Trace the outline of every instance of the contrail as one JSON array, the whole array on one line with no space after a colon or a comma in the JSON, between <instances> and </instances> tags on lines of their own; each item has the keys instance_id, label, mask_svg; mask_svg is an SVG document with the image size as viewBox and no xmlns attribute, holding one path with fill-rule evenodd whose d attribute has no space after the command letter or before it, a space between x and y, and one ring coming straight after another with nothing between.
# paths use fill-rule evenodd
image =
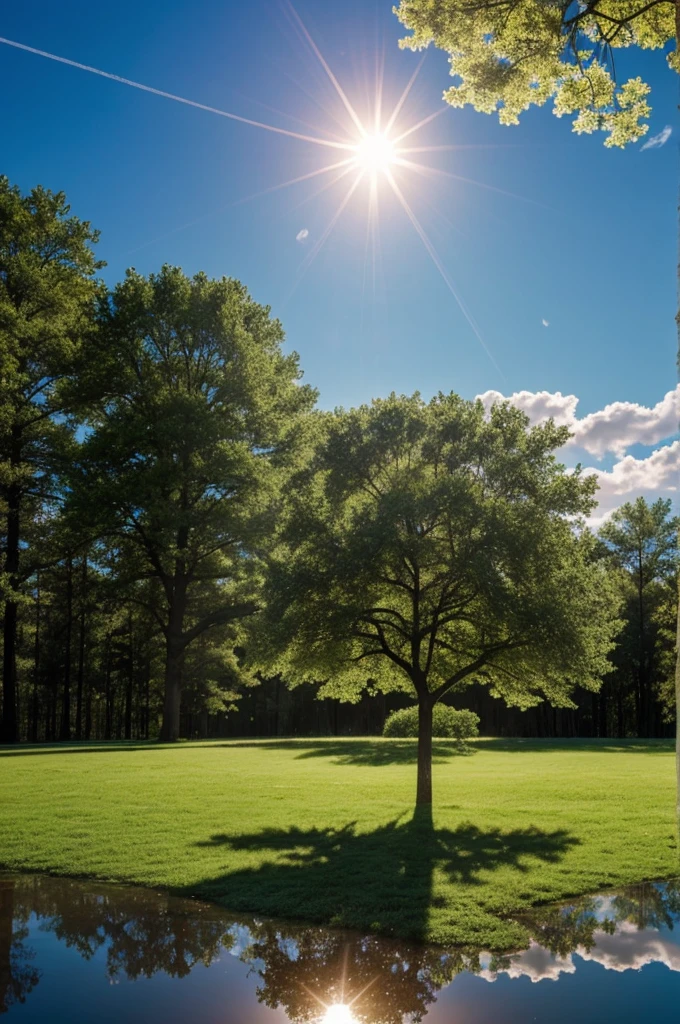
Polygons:
<instances>
[{"instance_id":1,"label":"contrail","mask_svg":"<svg viewBox=\"0 0 680 1024\"><path fill-rule=\"evenodd\" d=\"M353 149L351 145L319 138L276 127L182 97L66 58L0 36L0 43L36 55L67 65L145 92L211 113L231 120L304 141L333 148L346 150Z\"/></svg>"}]
</instances>

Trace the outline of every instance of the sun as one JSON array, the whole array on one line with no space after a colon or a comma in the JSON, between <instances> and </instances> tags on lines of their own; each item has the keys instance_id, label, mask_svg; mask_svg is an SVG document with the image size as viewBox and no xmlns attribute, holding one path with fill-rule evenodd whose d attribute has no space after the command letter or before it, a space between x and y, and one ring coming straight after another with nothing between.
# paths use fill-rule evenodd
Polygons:
<instances>
[{"instance_id":1,"label":"sun","mask_svg":"<svg viewBox=\"0 0 680 1024\"><path fill-rule=\"evenodd\" d=\"M373 135L366 135L356 147L356 163L359 168L370 173L387 172L397 159L397 152L394 144L385 134L375 134Z\"/></svg>"}]
</instances>

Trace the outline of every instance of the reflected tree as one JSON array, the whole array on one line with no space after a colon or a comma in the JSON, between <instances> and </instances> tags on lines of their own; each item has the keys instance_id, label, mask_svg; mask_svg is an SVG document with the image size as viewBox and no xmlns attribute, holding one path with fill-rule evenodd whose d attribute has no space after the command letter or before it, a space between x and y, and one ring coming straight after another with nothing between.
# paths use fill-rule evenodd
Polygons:
<instances>
[{"instance_id":1,"label":"reflected tree","mask_svg":"<svg viewBox=\"0 0 680 1024\"><path fill-rule=\"evenodd\" d=\"M25 1002L27 996L39 982L40 974L33 962L35 953L25 944L28 930L15 920L14 907L15 884L13 880L0 880L0 1014L8 1012L12 1005Z\"/></svg>"}]
</instances>

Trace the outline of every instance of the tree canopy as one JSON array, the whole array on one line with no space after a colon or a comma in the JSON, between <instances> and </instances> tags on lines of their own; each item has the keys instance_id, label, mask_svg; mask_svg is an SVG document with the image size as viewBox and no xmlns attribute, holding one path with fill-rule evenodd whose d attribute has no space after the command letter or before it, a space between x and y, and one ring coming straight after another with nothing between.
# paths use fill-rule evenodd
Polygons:
<instances>
[{"instance_id":1,"label":"tree canopy","mask_svg":"<svg viewBox=\"0 0 680 1024\"><path fill-rule=\"evenodd\" d=\"M589 536L578 531L578 520L594 507L595 480L578 471L566 473L553 454L568 438L568 431L551 422L531 429L525 414L507 404L495 406L487 419L482 404L441 393L427 404L419 396L390 398L328 417L306 475L295 480L281 544L271 559L265 583L265 611L255 631L262 662L294 683L315 677L326 680L322 693L355 701L364 688L415 690L421 712L420 740L431 748L432 708L447 692L481 679L509 703L525 707L546 698L556 705L568 705L575 683L597 690L616 628L616 605L603 568L592 560ZM425 748L418 776L429 774L430 753ZM429 803L429 780L418 793Z\"/></svg>"},{"instance_id":2,"label":"tree canopy","mask_svg":"<svg viewBox=\"0 0 680 1024\"><path fill-rule=\"evenodd\" d=\"M411 34L400 42L402 46L417 50L433 43L450 54L451 75L457 80L443 95L454 108L469 105L484 113L498 113L501 124L518 124L520 114L532 106L544 106L551 98L556 116L574 115L573 128L578 133L606 132L605 145L621 147L646 135L648 128L650 86L637 76L619 83L615 71L614 51L623 48L664 49L678 34L680 9L673 0L586 0L580 4L567 0L402 0L394 12ZM680 72L677 48L666 54L669 67Z\"/></svg>"}]
</instances>

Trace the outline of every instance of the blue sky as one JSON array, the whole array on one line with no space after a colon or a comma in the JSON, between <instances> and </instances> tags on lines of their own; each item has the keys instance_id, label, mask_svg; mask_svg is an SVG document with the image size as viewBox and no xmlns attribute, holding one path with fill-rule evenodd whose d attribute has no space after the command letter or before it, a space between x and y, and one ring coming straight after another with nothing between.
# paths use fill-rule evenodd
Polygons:
<instances>
[{"instance_id":1,"label":"blue sky","mask_svg":"<svg viewBox=\"0 0 680 1024\"><path fill-rule=\"evenodd\" d=\"M131 264L146 273L169 261L188 271L239 277L283 322L290 346L298 350L307 380L319 388L322 406L350 405L390 392L455 390L467 397L493 390L503 393L549 391L577 395L579 417L620 401L653 408L675 384L677 131L661 149L606 150L600 138L576 136L547 109L527 113L519 127L503 128L491 116L449 109L411 138L420 145L460 145L453 151L422 155L433 166L492 188L444 177L407 176L399 179L456 289L476 321L494 360L485 353L389 187L380 188L380 257L375 287L365 268L367 189L360 185L324 247L300 280L300 269L346 192L348 179L314 197L322 177L248 200L249 196L338 159L335 151L233 122L2 45L0 55L2 171L26 190L37 182L67 191L73 210L102 230L100 249L111 283ZM279 1L251 0L246 4L200 0L94 5L76 0L4 7L0 35L243 116L316 135L294 117L326 130L339 130L334 117L347 118L330 84ZM387 0L349 0L341 4L302 0L296 7L361 116L368 110L379 54L384 54L386 107L397 98L420 59L396 45L402 32ZM678 83L661 54L631 51L616 58L619 78L638 73L653 86L650 135L676 123ZM407 125L438 109L449 79L446 55L431 50L399 120Z\"/></svg>"}]
</instances>

